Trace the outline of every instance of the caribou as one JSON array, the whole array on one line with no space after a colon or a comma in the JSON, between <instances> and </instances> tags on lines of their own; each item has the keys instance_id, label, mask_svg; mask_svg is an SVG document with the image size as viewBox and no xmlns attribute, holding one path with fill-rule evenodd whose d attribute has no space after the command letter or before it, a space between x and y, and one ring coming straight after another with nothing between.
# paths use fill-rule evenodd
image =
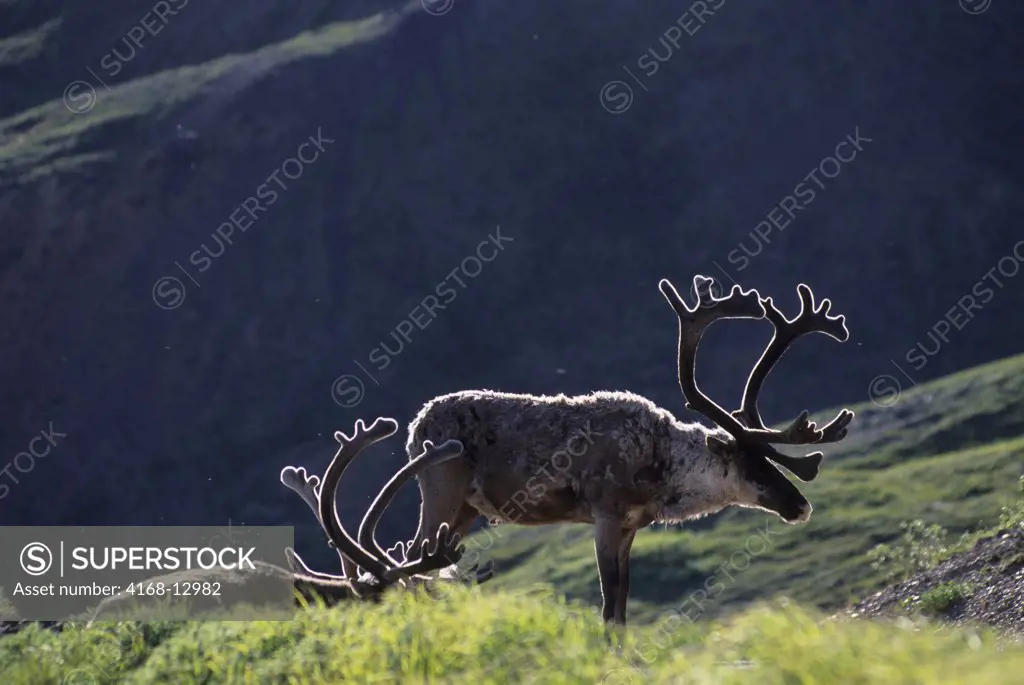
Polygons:
<instances>
[{"instance_id":1,"label":"caribou","mask_svg":"<svg viewBox=\"0 0 1024 685\"><path fill-rule=\"evenodd\" d=\"M784 430L767 429L756 404L765 379L790 345L801 335L818 332L842 342L849 338L844 316L832 316L828 299L817 305L811 288L801 283L797 289L802 306L798 315L789 320L770 299L735 285L724 298L715 295L713 279L698 275L692 281L698 302L691 308L667 279L658 286L678 317L678 380L688 408L708 418L715 426L684 422L646 398L629 392L599 391L577 396L551 396L468 389L428 400L410 424L406 448L414 463L430 441L457 440L463 447L460 457L444 460L417 474L421 498L419 526L411 547L427 544L442 526L461 537L481 514L492 522L537 525L577 522L595 525L595 549L605 622L624 625L629 588L630 550L638 529L655 522L682 522L713 513L733 505L772 512L790 525L808 521L813 506L782 472L780 466L807 483L817 477L823 456L819 450L799 457L782 453L773 445L809 445L843 440L855 413L844 408L829 424L818 427L805 410ZM740 408L730 413L703 393L695 382L695 356L705 329L720 319L767 319L775 333L748 376Z\"/></svg>"}]
</instances>

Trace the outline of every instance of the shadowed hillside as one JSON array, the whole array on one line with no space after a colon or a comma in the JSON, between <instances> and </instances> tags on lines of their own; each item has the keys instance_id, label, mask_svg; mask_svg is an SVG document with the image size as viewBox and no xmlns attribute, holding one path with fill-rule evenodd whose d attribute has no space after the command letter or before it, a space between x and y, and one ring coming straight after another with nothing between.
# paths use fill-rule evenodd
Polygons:
<instances>
[{"instance_id":1,"label":"shadowed hillside","mask_svg":"<svg viewBox=\"0 0 1024 685\"><path fill-rule=\"evenodd\" d=\"M791 352L764 393L766 418L777 422L801 409L862 401L880 373L905 386L1019 352L1021 292L1014 253L1024 203L1019 114L1023 7L999 2L975 16L951 2L724 3L700 19L675 4L457 2L438 17L415 3L213 4L177 1L155 36L151 4L122 0L101 5L7 0L0 5L0 312L0 454L5 464L44 430L64 434L27 472L19 470L0 504L2 524L298 524L311 545L320 541L305 507L276 481L287 462L321 469L335 448L331 433L381 413L406 421L431 396L467 387L546 393L628 388L682 412L673 372L676 323L655 286L663 275L685 284L697 272L759 288L786 308L796 305L795 283L805 280L847 317L853 338L842 346L820 338ZM732 401L769 332L748 322L710 332L700 380L712 394ZM342 491L342 517L353 522L404 456L398 437L357 464ZM384 537L411 536L417 495L408 487L384 523ZM115 75L110 56L143 21L151 27ZM489 262L478 251L498 230L509 239ZM432 295L446 307L425 315L423 301Z\"/></svg>"}]
</instances>

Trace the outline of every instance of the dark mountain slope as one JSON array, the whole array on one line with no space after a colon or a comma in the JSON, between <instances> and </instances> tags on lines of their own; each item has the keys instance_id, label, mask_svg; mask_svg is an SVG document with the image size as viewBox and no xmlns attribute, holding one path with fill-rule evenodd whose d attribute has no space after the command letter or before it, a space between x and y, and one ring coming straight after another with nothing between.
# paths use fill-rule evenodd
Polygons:
<instances>
[{"instance_id":1,"label":"dark mountain slope","mask_svg":"<svg viewBox=\"0 0 1024 685\"><path fill-rule=\"evenodd\" d=\"M229 7L191 4L146 47L88 113L73 116L61 103L70 56L92 66L150 6L126 2L91 11L17 0L12 35L63 16L40 55L0 71L8 118L0 121L0 222L5 235L0 260L0 454L12 458L49 422L69 436L0 502L2 523L304 523L309 514L276 483L277 470L289 461L321 468L333 450L331 432L381 412L406 421L429 396L475 385L536 393L628 387L682 412L674 377L675 320L655 288L662 275L683 283L696 272L731 276L793 307L795 283L805 280L847 316L854 340L844 346L818 339L793 351L765 392L766 415L774 422L800 409L862 400L870 382L897 362L918 381L1019 351L1020 279L1006 279L918 372L903 357L927 332L1013 248L1024 203L1019 127L1021 49L1014 33L1024 10L1007 2L970 17L954 3L726 3L647 78L636 62L680 18L675 5L458 2L445 16L429 16L412 3L406 14L369 18L379 4ZM318 129L333 142L204 273L188 259ZM740 242L757 251L750 232L840 141L858 131L872 141L741 271L735 261ZM701 383L731 401L768 332L750 322L710 332ZM369 357L446 277L458 295L379 372ZM342 512L350 521L404 456L398 438L354 467ZM498 226L514 241L463 288L448 276ZM606 82L627 77L622 64L643 80L628 111L612 116L598 98ZM385 522L388 536L411 534L416 495L409 487ZM355 409L332 400L331 383L345 373L360 377L367 395ZM154 282L179 277L187 295L175 310L153 305Z\"/></svg>"}]
</instances>

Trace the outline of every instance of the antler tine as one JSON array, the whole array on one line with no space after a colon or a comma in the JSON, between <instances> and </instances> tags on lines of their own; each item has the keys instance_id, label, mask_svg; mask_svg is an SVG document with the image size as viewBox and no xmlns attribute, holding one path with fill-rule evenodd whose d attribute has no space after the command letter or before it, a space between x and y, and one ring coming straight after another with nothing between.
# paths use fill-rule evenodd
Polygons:
<instances>
[{"instance_id":1,"label":"antler tine","mask_svg":"<svg viewBox=\"0 0 1024 685\"><path fill-rule=\"evenodd\" d=\"M822 452L818 451L799 457L795 457L781 453L771 445L762 443L747 447L747 453L751 455L759 455L767 458L790 471L801 480L805 482L813 481L817 476L824 456Z\"/></svg>"},{"instance_id":2,"label":"antler tine","mask_svg":"<svg viewBox=\"0 0 1024 685\"><path fill-rule=\"evenodd\" d=\"M316 475L308 475L304 467L285 466L280 473L280 482L299 495L310 508L314 514L328 538L328 545L337 548L343 572L341 576L335 576L328 574L319 574L333 578L342 578L348 576L347 567L352 566L355 562L344 555L332 542L330 531L323 523L320 512L320 478ZM304 565L301 559L292 550L292 553L299 562L303 564L302 572L310 574L315 573ZM291 565L292 559L289 555L288 561ZM355 575L354 568L352 574Z\"/></svg>"},{"instance_id":3,"label":"antler tine","mask_svg":"<svg viewBox=\"0 0 1024 685\"><path fill-rule=\"evenodd\" d=\"M403 564L408 560L406 543L402 541L398 541L395 545L387 550L387 557L390 559L395 561L399 564Z\"/></svg>"},{"instance_id":4,"label":"antler tine","mask_svg":"<svg viewBox=\"0 0 1024 685\"><path fill-rule=\"evenodd\" d=\"M378 579L382 581L388 566L373 554L358 544L345 530L341 523L336 507L336 494L341 478L354 458L367 447L391 436L398 430L399 423L392 418L378 417L368 429L362 419L356 420L355 429L351 438L340 431L335 432L334 436L341 446L326 470L319 489L319 518L330 540L339 552Z\"/></svg>"},{"instance_id":5,"label":"antler tine","mask_svg":"<svg viewBox=\"0 0 1024 685\"><path fill-rule=\"evenodd\" d=\"M280 473L280 480L282 484L299 495L319 520L319 503L318 488L320 480L318 475L307 475L305 467L285 466Z\"/></svg>"},{"instance_id":6,"label":"antler tine","mask_svg":"<svg viewBox=\"0 0 1024 685\"><path fill-rule=\"evenodd\" d=\"M401 468L385 485L378 494L367 511L359 527L358 538L359 545L364 548L375 551L379 557L392 567L398 567L405 563L405 558L401 561L396 560L377 543L375 536L379 520L401 487L414 476L426 469L450 460L462 455L464 447L460 441L451 439L436 447L429 441L424 442L421 454ZM402 551L407 556L408 552Z\"/></svg>"},{"instance_id":7,"label":"antler tine","mask_svg":"<svg viewBox=\"0 0 1024 685\"><path fill-rule=\"evenodd\" d=\"M837 442L845 438L848 432L847 427L855 416L855 412L848 409L844 409L839 412L835 418L821 429L822 437L818 442L821 443L828 443Z\"/></svg>"},{"instance_id":8,"label":"antler tine","mask_svg":"<svg viewBox=\"0 0 1024 685\"><path fill-rule=\"evenodd\" d=\"M439 527L433 540L424 540L421 545L419 558L414 561L398 566L390 571L389 578L396 580L400 578L427 573L449 566L458 562L464 553L465 547L461 543L461 536L456 533L451 533L447 523L442 523Z\"/></svg>"},{"instance_id":9,"label":"antler tine","mask_svg":"<svg viewBox=\"0 0 1024 685\"><path fill-rule=\"evenodd\" d=\"M702 335L708 326L719 319L738 318L761 319L766 313L761 299L756 290L743 291L739 285L734 285L728 295L722 298L715 297L710 286L714 280L697 274L693 280L698 302L696 308L690 309L669 280L663 278L659 283L659 288L679 318L678 360L678 380L688 408L698 411L737 437L751 433L738 419L712 400L698 388L695 378L695 364L696 354Z\"/></svg>"},{"instance_id":10,"label":"antler tine","mask_svg":"<svg viewBox=\"0 0 1024 685\"><path fill-rule=\"evenodd\" d=\"M315 571L309 567L293 548L287 547L285 550L286 561L289 569L295 573L321 580L335 581L346 580L352 580L343 575L336 575Z\"/></svg>"},{"instance_id":11,"label":"antler tine","mask_svg":"<svg viewBox=\"0 0 1024 685\"><path fill-rule=\"evenodd\" d=\"M816 307L814 293L808 285L801 283L797 288L801 304L800 312L791 320L787 319L769 297L763 300L766 316L773 325L775 333L749 375L744 391L740 409L733 412L734 416L744 421L748 428L762 430L766 429L757 405L758 396L768 375L790 346L799 336L815 332L823 333L840 342L848 340L849 335L844 316L829 316L831 302L826 298ZM839 441L846 435L846 427L853 418L853 412L844 410L821 430L814 423L807 421L807 412L803 412L786 430L779 432L779 438L770 441L791 444L808 444Z\"/></svg>"}]
</instances>

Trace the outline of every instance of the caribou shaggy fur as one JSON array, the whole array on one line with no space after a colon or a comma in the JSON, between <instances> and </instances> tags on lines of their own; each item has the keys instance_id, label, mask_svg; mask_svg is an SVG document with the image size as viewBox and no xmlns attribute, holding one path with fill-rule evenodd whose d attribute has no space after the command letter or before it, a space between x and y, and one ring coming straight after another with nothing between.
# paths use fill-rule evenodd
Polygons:
<instances>
[{"instance_id":1,"label":"caribou shaggy fur","mask_svg":"<svg viewBox=\"0 0 1024 685\"><path fill-rule=\"evenodd\" d=\"M595 523L600 517L620 521L623 528L639 528L654 522L678 522L718 511L733 503L764 509L759 502L764 492L742 476L729 449L717 454L708 448L707 436L714 435L727 442L728 434L720 428L710 429L696 423L684 423L646 398L629 392L601 391L579 396L540 396L473 389L441 396L425 404L410 426L407 450L410 455L420 454L424 441L440 442L454 438L464 445L463 457L424 471L418 476L423 501L419 537L445 522L463 534L479 514L494 522L534 525L564 522Z\"/></svg>"},{"instance_id":2,"label":"caribou shaggy fur","mask_svg":"<svg viewBox=\"0 0 1024 685\"><path fill-rule=\"evenodd\" d=\"M624 626L629 588L629 552L638 529L657 521L678 522L712 513L733 504L772 511L791 524L808 520L812 507L795 486L766 459L750 459L724 429L682 422L647 399L631 393L602 391L580 396L537 396L474 389L441 396L426 403L410 426L407 453L418 455L425 441L459 440L464 447L463 455L417 474L422 497L419 526L412 548L417 550L443 523L462 536L480 514L495 522L535 525L571 522L593 523L605 620Z\"/></svg>"}]
</instances>

